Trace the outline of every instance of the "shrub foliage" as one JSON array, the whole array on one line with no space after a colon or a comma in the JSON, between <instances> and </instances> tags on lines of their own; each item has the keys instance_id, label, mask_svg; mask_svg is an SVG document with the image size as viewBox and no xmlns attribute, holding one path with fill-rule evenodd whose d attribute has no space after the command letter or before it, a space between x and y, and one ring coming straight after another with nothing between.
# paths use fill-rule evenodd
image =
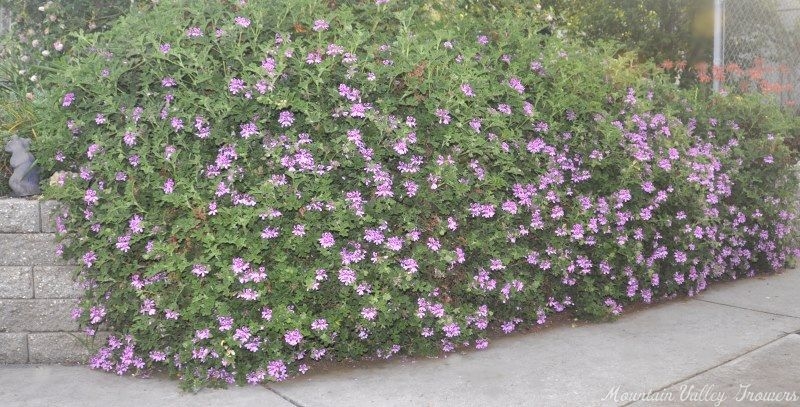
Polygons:
<instances>
[{"instance_id":1,"label":"shrub foliage","mask_svg":"<svg viewBox=\"0 0 800 407\"><path fill-rule=\"evenodd\" d=\"M504 14L431 23L416 7L383 1L337 6L316 1L161 2L153 12L130 15L104 34L75 37L75 57L62 59L53 98L39 104L45 120L36 146L47 170L60 171L48 195L66 204L57 221L64 255L78 260L87 291L74 315L91 335L101 326L114 332L90 363L93 367L121 373L162 366L183 379L185 386L284 379L319 360L447 352L466 347L485 348L492 334L537 324L566 309L600 318L620 313L625 304L703 290L711 279L780 269L793 251L795 182L790 151L781 141L792 128L748 114L758 102L740 97L705 100L675 88L652 67L633 64L633 57L540 34L547 21Z\"/></svg>"}]
</instances>

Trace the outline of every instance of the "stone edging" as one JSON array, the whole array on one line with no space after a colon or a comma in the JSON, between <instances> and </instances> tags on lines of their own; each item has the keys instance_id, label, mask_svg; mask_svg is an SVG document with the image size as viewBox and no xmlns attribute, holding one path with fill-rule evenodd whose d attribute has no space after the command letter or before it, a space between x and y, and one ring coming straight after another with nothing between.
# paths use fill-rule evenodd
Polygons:
<instances>
[{"instance_id":1,"label":"stone edging","mask_svg":"<svg viewBox=\"0 0 800 407\"><path fill-rule=\"evenodd\" d=\"M87 337L79 331L77 323L70 318L71 309L75 307L81 291L71 279L76 266L65 263L55 252L55 236L53 211L57 208L57 202L32 199L2 198L0 202L0 363L66 363L85 362L89 354L87 347L80 342Z\"/></svg>"}]
</instances>

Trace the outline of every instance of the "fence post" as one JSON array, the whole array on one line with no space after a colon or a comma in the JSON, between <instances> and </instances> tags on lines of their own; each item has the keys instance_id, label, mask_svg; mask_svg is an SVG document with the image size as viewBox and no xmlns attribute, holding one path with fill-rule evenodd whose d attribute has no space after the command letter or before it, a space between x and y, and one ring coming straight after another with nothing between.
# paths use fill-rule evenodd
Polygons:
<instances>
[{"instance_id":1,"label":"fence post","mask_svg":"<svg viewBox=\"0 0 800 407\"><path fill-rule=\"evenodd\" d=\"M723 16L724 0L714 0L714 33L713 56L712 74L714 72L714 68L723 66L724 63L723 58ZM719 92L720 86L720 82L717 75L713 75L713 92Z\"/></svg>"}]
</instances>

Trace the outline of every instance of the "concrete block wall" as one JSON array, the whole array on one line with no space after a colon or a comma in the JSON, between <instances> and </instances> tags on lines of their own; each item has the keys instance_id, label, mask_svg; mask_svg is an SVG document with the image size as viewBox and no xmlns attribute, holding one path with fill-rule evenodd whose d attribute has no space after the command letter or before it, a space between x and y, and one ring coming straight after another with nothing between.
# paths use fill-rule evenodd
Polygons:
<instances>
[{"instance_id":1,"label":"concrete block wall","mask_svg":"<svg viewBox=\"0 0 800 407\"><path fill-rule=\"evenodd\" d=\"M77 323L70 318L71 309L75 307L81 291L71 280L76 266L65 263L55 252L56 248L53 211L57 208L55 202L32 199L0 198L0 363L67 363L86 362L90 351L80 342L86 338L78 329Z\"/></svg>"}]
</instances>

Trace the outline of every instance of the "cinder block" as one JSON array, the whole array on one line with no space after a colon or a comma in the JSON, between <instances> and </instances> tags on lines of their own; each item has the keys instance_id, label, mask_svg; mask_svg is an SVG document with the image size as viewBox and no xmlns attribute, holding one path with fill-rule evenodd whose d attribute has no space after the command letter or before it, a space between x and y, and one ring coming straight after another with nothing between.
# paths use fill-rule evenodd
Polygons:
<instances>
[{"instance_id":1,"label":"cinder block","mask_svg":"<svg viewBox=\"0 0 800 407\"><path fill-rule=\"evenodd\" d=\"M0 301L0 332L66 332L78 330L77 322L71 319L71 309L76 307L77 301L73 299L6 299Z\"/></svg>"},{"instance_id":2,"label":"cinder block","mask_svg":"<svg viewBox=\"0 0 800 407\"><path fill-rule=\"evenodd\" d=\"M86 363L91 353L89 339L83 332L48 332L46 333L32 333L28 335L28 341L29 363Z\"/></svg>"},{"instance_id":3,"label":"cinder block","mask_svg":"<svg viewBox=\"0 0 800 407\"><path fill-rule=\"evenodd\" d=\"M75 266L35 266L33 269L34 293L34 298L79 298L83 291L76 282L72 281L72 275L76 268Z\"/></svg>"},{"instance_id":4,"label":"cinder block","mask_svg":"<svg viewBox=\"0 0 800 407\"><path fill-rule=\"evenodd\" d=\"M0 364L11 364L28 363L28 350L27 333L0 333Z\"/></svg>"},{"instance_id":5,"label":"cinder block","mask_svg":"<svg viewBox=\"0 0 800 407\"><path fill-rule=\"evenodd\" d=\"M7 299L18 299L33 298L32 275L32 268L28 266L0 266L0 298Z\"/></svg>"},{"instance_id":6,"label":"cinder block","mask_svg":"<svg viewBox=\"0 0 800 407\"><path fill-rule=\"evenodd\" d=\"M39 205L40 211L41 227L41 231L45 233L56 233L55 220L60 212L60 203L56 201L40 201Z\"/></svg>"},{"instance_id":7,"label":"cinder block","mask_svg":"<svg viewBox=\"0 0 800 407\"><path fill-rule=\"evenodd\" d=\"M39 204L38 200L32 200L17 198L2 198L0 201L0 233L38 233L41 229L40 221Z\"/></svg>"},{"instance_id":8,"label":"cinder block","mask_svg":"<svg viewBox=\"0 0 800 407\"><path fill-rule=\"evenodd\" d=\"M44 265L64 265L67 263L56 254L55 234L50 234L36 233L34 234L0 234L0 266L21 266Z\"/></svg>"}]
</instances>

